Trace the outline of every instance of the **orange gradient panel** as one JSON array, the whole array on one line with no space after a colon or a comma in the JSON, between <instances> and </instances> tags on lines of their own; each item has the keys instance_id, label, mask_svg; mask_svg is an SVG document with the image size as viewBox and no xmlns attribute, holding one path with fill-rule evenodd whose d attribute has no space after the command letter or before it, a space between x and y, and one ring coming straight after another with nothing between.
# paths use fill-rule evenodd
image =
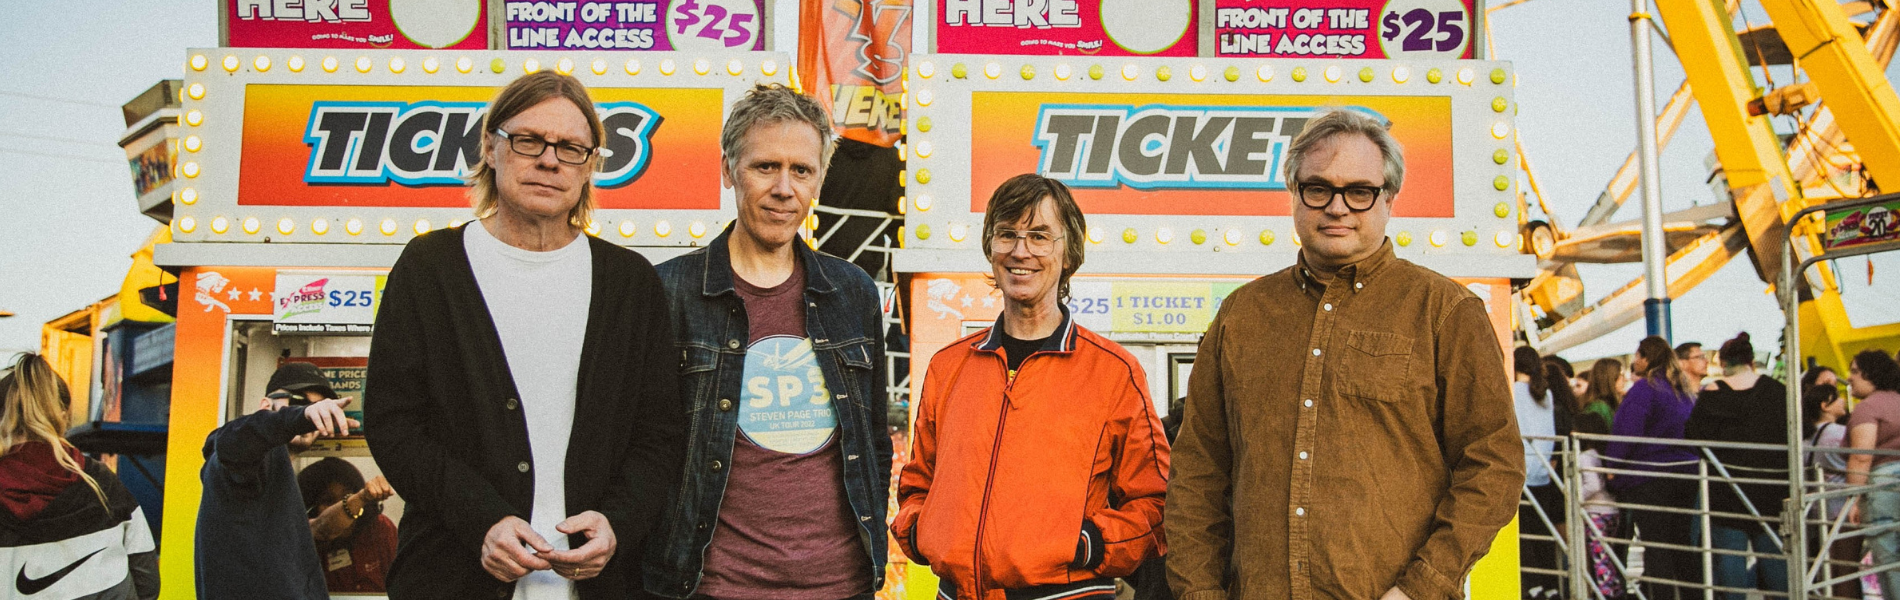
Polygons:
<instances>
[{"instance_id":1,"label":"orange gradient panel","mask_svg":"<svg viewBox=\"0 0 1900 600\"><path fill-rule=\"evenodd\" d=\"M1451 103L1448 97L1371 96L1299 96L973 92L970 172L971 211L982 213L992 192L1010 176L1038 171L1042 149L1034 145L1038 116L1043 105L1099 105L1106 107L1170 105L1180 107L1230 106L1321 107L1352 106L1374 110L1393 122L1391 132L1404 149L1407 176L1393 209L1395 217L1454 217ZM1163 189L1140 190L1124 186L1113 188L1072 188L1078 204L1088 214L1290 216L1289 194L1280 190Z\"/></svg>"},{"instance_id":2,"label":"orange gradient panel","mask_svg":"<svg viewBox=\"0 0 1900 600\"><path fill-rule=\"evenodd\" d=\"M489 102L497 92L496 88L465 86L345 86L253 84L246 87L243 144L237 202L241 205L449 208L469 206L464 186L452 184L408 185L396 182L328 184L304 181L314 148L305 139L315 102ZM595 190L599 209L718 209L720 197L718 136L723 122L723 90L716 88L672 89L600 88L589 90L595 102L638 102L662 118L651 134L651 152L643 174L616 188Z\"/></svg>"}]
</instances>

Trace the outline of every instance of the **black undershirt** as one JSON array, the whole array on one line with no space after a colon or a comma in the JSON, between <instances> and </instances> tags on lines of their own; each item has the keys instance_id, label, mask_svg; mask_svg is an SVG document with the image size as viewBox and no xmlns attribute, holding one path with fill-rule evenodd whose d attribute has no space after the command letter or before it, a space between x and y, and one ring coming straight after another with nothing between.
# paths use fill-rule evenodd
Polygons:
<instances>
[{"instance_id":1,"label":"black undershirt","mask_svg":"<svg viewBox=\"0 0 1900 600\"><path fill-rule=\"evenodd\" d=\"M1050 336L1037 339L1027 340L1018 339L1010 335L1005 331L998 330L1002 337L1002 344L1009 371L1012 376L1019 370L1024 360L1035 352L1043 348Z\"/></svg>"}]
</instances>

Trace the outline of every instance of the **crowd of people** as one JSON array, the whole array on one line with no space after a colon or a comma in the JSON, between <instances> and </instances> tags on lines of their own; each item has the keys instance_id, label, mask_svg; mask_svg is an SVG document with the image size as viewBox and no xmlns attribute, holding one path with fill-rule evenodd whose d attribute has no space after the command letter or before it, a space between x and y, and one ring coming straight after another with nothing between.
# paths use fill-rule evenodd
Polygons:
<instances>
[{"instance_id":1,"label":"crowd of people","mask_svg":"<svg viewBox=\"0 0 1900 600\"><path fill-rule=\"evenodd\" d=\"M1900 484L1900 458L1853 451L1900 450L1900 372L1894 356L1876 348L1853 355L1846 380L1825 365L1805 370L1800 383L1802 437L1789 440L1786 385L1766 373L1746 331L1723 343L1715 354L1715 373L1701 344L1691 342L1672 347L1661 336L1642 339L1627 365L1617 357L1600 358L1578 376L1566 360L1519 347L1515 356L1517 411L1528 467L1520 530L1531 537L1522 543L1525 598L1567 597L1563 582L1539 571L1565 569L1545 521L1586 538L1589 583L1603 598L1622 598L1636 591L1625 576L1632 571L1629 548L1606 540L1638 538L1641 542L1641 585L1645 598L1700 598L1705 579L1725 598L1743 599L1749 590L1786 593L1789 584L1779 517L1789 496L1787 451L1697 445L1701 441L1786 446L1792 441L1808 449L1805 468L1825 482L1822 490L1871 484ZM1874 565L1900 564L1900 531L1842 538L1821 552L1823 528L1809 529L1809 556L1823 555L1835 574L1861 570L1864 558ZM1900 487L1890 485L1859 496L1826 499L1821 510L1827 520L1843 519L1849 526L1894 523L1900 515ZM1553 452L1554 439L1578 435L1578 489L1573 491L1589 523L1566 528L1565 495L1544 482L1565 457ZM1827 590L1831 597L1861 599L1864 592L1860 578L1846 578ZM1900 572L1877 574L1880 590L1900 590ZM1712 547L1707 574L1699 545ZM1709 528L1701 528L1700 513L1709 513Z\"/></svg>"},{"instance_id":2,"label":"crowd of people","mask_svg":"<svg viewBox=\"0 0 1900 600\"><path fill-rule=\"evenodd\" d=\"M1682 597L1663 580L1700 581L1700 562L1684 550L1701 534L1722 548L1770 550L1777 540L1752 519L1725 519L1699 532L1683 510L1698 507L1696 450L1666 443L1590 440L1577 465L1623 471L1582 480L1588 527L1566 522L1556 441L1573 433L1777 443L1780 384L1757 371L1746 335L1722 345L1716 381L1700 346L1643 339L1629 367L1603 359L1580 376L1565 362L1519 347L1508 371L1484 300L1456 282L1396 256L1385 231L1405 175L1403 152L1382 121L1352 109L1317 114L1287 148L1282 167L1300 247L1296 264L1245 284L1224 300L1201 341L1186 396L1163 426L1139 361L1115 342L1074 322L1066 306L1071 278L1085 262L1087 219L1064 184L1032 173L1011 178L988 196L980 245L1002 308L995 323L931 355L895 495L879 294L862 268L810 248L800 237L833 149L831 118L813 99L778 85L758 85L735 103L721 132L722 182L736 198L737 219L707 245L661 264L584 233L592 217L592 173L605 132L586 89L574 77L541 71L506 85L484 115L481 159L468 178L475 220L415 237L389 273L371 343L362 423L313 364L283 363L249 412L206 437L194 542L197 597L311 600L339 591L383 592L393 599L870 599L882 588L892 548L937 574L942 599L1108 599L1130 585L1140 597L1200 600L1306 597L1437 600L1463 598L1465 577L1515 515L1530 533L1635 530L1648 543L1649 598ZM0 430L0 554L23 566L15 587L33 598L149 598L156 594L155 551L144 520L114 476L63 440L65 392L42 359L28 355L5 378ZM1900 448L1900 366L1873 350L1854 357L1847 392L1861 401L1842 424L1841 395L1815 371L1811 439L1853 448ZM380 476L339 458L297 457L317 439L363 433ZM1562 597L1559 552L1526 548L1526 597ZM1831 471L1843 486L1900 476L1900 461L1850 454ZM1771 564L1721 559L1714 574L1725 587L1777 586ZM1773 485L1707 498L1722 513L1779 510ZM1900 492L1840 505L1847 520L1883 523L1900 511ZM1621 596L1616 547L1591 540L1592 568L1605 595ZM1730 468L1775 468L1767 454L1717 453ZM1893 534L1868 539L1877 560L1897 560ZM33 562L49 555L75 558L66 570ZM384 501L403 500L400 523L383 514ZM1610 500L1648 507L1618 512Z\"/></svg>"}]
</instances>

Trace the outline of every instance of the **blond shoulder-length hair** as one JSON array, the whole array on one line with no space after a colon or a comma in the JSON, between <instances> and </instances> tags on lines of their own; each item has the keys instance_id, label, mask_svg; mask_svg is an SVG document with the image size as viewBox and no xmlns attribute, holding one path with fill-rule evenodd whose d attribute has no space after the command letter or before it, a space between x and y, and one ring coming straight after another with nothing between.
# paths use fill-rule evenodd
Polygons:
<instances>
[{"instance_id":1,"label":"blond shoulder-length hair","mask_svg":"<svg viewBox=\"0 0 1900 600\"><path fill-rule=\"evenodd\" d=\"M103 506L108 504L105 492L72 455L74 446L63 437L70 426L68 411L71 399L69 388L45 359L37 354L22 353L0 379L0 456L16 450L19 445L29 442L40 442L49 446L56 461L63 468L75 474L90 487Z\"/></svg>"},{"instance_id":2,"label":"blond shoulder-length hair","mask_svg":"<svg viewBox=\"0 0 1900 600\"><path fill-rule=\"evenodd\" d=\"M488 163L488 154L502 139L494 133L503 123L549 99L560 98L573 102L586 118L596 146L603 144L605 131L594 104L583 84L576 78L550 71L541 71L518 78L502 89L491 103L482 123L481 144L483 159L477 163L467 177L468 195L477 219L489 217L496 212L499 199L494 170ZM593 181L591 175L583 182L578 203L568 214L570 225L583 229L589 226L595 206ZM592 174L600 159L599 154L595 153L583 167Z\"/></svg>"}]
</instances>

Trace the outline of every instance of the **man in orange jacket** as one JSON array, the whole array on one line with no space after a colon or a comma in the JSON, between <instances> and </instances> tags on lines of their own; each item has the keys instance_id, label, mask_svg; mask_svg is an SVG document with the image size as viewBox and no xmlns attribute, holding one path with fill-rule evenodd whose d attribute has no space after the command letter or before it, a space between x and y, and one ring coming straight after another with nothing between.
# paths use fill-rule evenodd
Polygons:
<instances>
[{"instance_id":1,"label":"man in orange jacket","mask_svg":"<svg viewBox=\"0 0 1900 600\"><path fill-rule=\"evenodd\" d=\"M1145 386L1146 378L1138 362L1120 346L1075 324L1063 306L1070 279L1083 262L1085 221L1068 190L1060 182L1034 175L1020 175L999 186L987 205L983 245L1005 305L997 325L948 345L931 359L915 425L912 456L899 478L900 509L891 528L906 555L940 575L942 597L992 600L1113 598L1114 578L1131 574L1144 560L1165 554L1161 523L1169 468L1169 447Z\"/></svg>"}]
</instances>

